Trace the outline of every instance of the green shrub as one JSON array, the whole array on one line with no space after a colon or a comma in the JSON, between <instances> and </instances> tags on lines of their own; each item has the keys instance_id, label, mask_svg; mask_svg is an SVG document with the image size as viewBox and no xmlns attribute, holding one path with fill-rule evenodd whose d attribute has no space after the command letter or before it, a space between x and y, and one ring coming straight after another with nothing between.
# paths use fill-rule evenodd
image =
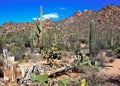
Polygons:
<instances>
[{"instance_id":1,"label":"green shrub","mask_svg":"<svg viewBox=\"0 0 120 86\"><path fill-rule=\"evenodd\" d=\"M43 56L43 58L48 59L60 59L62 56L64 52L61 51L63 50L57 50L59 49L54 46L48 46L50 47L45 47L41 52L41 53Z\"/></svg>"},{"instance_id":2,"label":"green shrub","mask_svg":"<svg viewBox=\"0 0 120 86\"><path fill-rule=\"evenodd\" d=\"M58 86L67 86L68 81L67 80L66 78L63 79L58 81Z\"/></svg>"},{"instance_id":3,"label":"green shrub","mask_svg":"<svg viewBox=\"0 0 120 86\"><path fill-rule=\"evenodd\" d=\"M33 82L36 81L42 84L42 86L48 86L48 74L46 73L37 75L33 73L32 72L30 79L31 77L31 79Z\"/></svg>"}]
</instances>

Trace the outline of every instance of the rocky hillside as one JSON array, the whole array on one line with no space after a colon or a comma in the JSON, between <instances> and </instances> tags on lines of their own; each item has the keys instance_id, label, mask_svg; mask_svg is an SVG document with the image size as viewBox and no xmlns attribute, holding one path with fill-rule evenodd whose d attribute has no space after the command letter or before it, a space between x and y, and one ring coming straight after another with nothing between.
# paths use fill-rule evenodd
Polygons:
<instances>
[{"instance_id":1,"label":"rocky hillside","mask_svg":"<svg viewBox=\"0 0 120 86\"><path fill-rule=\"evenodd\" d=\"M54 28L63 29L69 28L70 29L78 29L82 31L89 31L89 23L91 19L94 19L96 22L96 29L100 30L109 29L107 28L113 29L120 30L120 6L109 4L111 5L108 5L101 9L97 11L90 10L86 10L82 12L80 11L75 12L72 16L69 17L56 22L49 20L44 20L43 23L43 28L46 29L50 29ZM33 22L27 22L19 23L8 22L4 23L1 27L0 25L0 34L6 33L19 31L23 30L27 30L33 28L35 28L35 23Z\"/></svg>"},{"instance_id":2,"label":"rocky hillside","mask_svg":"<svg viewBox=\"0 0 120 86\"><path fill-rule=\"evenodd\" d=\"M108 5L101 9L97 11L87 10L86 10L83 12L78 11L72 16L67 18L60 21L59 20L58 26L61 26L61 28L65 28L78 29L82 29L84 30L89 28L89 24L91 19L94 19L96 22L96 28L99 29L108 29L106 28L120 29L120 6L113 5L109 4L111 5Z\"/></svg>"}]
</instances>

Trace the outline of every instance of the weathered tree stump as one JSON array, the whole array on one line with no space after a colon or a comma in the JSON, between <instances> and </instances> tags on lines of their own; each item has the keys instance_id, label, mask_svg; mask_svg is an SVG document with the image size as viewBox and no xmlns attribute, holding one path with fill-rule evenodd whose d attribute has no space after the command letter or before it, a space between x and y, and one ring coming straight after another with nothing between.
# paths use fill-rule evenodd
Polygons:
<instances>
[{"instance_id":1,"label":"weathered tree stump","mask_svg":"<svg viewBox=\"0 0 120 86\"><path fill-rule=\"evenodd\" d=\"M15 60L14 62L15 57L11 57L7 55L7 50L5 50L7 49L3 50L4 60L5 58L4 62L4 66L3 64L4 68L4 86L17 86L17 70Z\"/></svg>"}]
</instances>

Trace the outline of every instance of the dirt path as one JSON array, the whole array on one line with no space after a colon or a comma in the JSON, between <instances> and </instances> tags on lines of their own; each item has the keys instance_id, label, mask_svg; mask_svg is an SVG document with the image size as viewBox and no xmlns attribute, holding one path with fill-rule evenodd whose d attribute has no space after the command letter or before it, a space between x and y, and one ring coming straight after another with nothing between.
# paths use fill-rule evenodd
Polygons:
<instances>
[{"instance_id":1,"label":"dirt path","mask_svg":"<svg viewBox=\"0 0 120 86\"><path fill-rule=\"evenodd\" d=\"M106 67L101 70L100 73L108 75L112 76L110 75L120 75L120 59L115 59L114 62L105 64L113 67Z\"/></svg>"}]
</instances>

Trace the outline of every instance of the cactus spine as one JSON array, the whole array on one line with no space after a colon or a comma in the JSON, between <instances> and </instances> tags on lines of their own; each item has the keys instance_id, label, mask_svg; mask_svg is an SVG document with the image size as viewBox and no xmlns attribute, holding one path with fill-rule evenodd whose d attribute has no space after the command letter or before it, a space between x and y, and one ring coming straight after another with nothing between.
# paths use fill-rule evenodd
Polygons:
<instances>
[{"instance_id":1,"label":"cactus spine","mask_svg":"<svg viewBox=\"0 0 120 86\"><path fill-rule=\"evenodd\" d=\"M94 57L95 45L95 21L93 20L91 20L90 24L90 28L89 41L89 50L90 58Z\"/></svg>"}]
</instances>

